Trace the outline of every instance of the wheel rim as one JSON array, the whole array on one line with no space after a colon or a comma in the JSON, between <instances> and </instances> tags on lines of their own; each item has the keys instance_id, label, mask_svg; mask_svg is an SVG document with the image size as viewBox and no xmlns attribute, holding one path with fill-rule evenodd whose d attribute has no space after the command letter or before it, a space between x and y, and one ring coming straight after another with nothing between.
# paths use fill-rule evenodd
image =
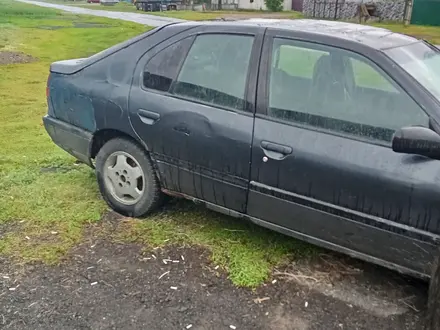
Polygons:
<instances>
[{"instance_id":1,"label":"wheel rim","mask_svg":"<svg viewBox=\"0 0 440 330\"><path fill-rule=\"evenodd\" d=\"M145 176L141 167L136 159L128 153L121 151L117 151L110 155L105 162L103 171L105 184L107 189L116 200L125 205L132 205L137 203L142 197L145 191Z\"/></svg>"}]
</instances>

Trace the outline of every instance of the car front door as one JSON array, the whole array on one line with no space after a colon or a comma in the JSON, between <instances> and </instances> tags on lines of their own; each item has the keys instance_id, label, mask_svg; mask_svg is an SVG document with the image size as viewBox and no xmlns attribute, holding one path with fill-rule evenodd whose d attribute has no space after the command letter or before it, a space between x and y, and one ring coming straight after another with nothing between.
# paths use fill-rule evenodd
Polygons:
<instances>
[{"instance_id":1,"label":"car front door","mask_svg":"<svg viewBox=\"0 0 440 330\"><path fill-rule=\"evenodd\" d=\"M248 214L263 225L279 230L308 241L388 266L423 276L429 274L435 241L440 233L439 221L440 215L440 162L415 156L394 153L391 148L391 139L395 130L405 126L416 125L429 126L429 117L415 101L372 61L354 52L325 45L294 40L269 30L264 42L254 133L251 178L248 207Z\"/></svg>"},{"instance_id":2,"label":"car front door","mask_svg":"<svg viewBox=\"0 0 440 330\"><path fill-rule=\"evenodd\" d=\"M130 95L129 109L131 122L135 130L144 142L156 163L163 188L173 192L185 194L217 205L225 208L244 213L249 182L252 133L258 58L262 43L262 37L259 33L259 28L240 27L233 29L229 27L219 28L205 26L200 31L193 29L185 35L178 35L166 41L145 54L138 63Z\"/></svg>"}]
</instances>

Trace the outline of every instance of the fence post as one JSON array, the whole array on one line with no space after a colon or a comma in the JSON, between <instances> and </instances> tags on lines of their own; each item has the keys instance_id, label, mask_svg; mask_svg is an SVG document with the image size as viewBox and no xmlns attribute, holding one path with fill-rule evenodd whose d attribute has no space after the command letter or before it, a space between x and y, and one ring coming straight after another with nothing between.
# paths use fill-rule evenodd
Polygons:
<instances>
[{"instance_id":1,"label":"fence post","mask_svg":"<svg viewBox=\"0 0 440 330\"><path fill-rule=\"evenodd\" d=\"M404 25L406 26L410 24L411 20L412 11L413 7L413 0L406 0L405 3L404 20Z\"/></svg>"},{"instance_id":2,"label":"fence post","mask_svg":"<svg viewBox=\"0 0 440 330\"><path fill-rule=\"evenodd\" d=\"M337 18L338 4L338 0L336 0L335 7L334 19L336 20Z\"/></svg>"}]
</instances>

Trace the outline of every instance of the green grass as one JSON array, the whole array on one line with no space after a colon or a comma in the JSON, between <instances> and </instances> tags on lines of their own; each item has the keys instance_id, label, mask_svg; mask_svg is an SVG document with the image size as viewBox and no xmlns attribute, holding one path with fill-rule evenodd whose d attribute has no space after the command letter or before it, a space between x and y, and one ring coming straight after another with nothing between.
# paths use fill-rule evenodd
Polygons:
<instances>
[{"instance_id":1,"label":"green grass","mask_svg":"<svg viewBox=\"0 0 440 330\"><path fill-rule=\"evenodd\" d=\"M98 221L106 207L100 199L92 170L82 166L76 166L72 158L53 144L43 128L41 118L47 111L45 90L50 62L67 58L87 56L144 31L145 27L137 24L84 16L69 15L57 11L10 1L0 0L0 51L18 51L31 55L38 60L32 63L9 65L0 65L0 118L2 118L2 128L0 132L0 226L14 227L13 223L19 223L20 230L11 232L0 240L0 252L29 260L42 260L55 263L74 244L81 238L84 225ZM75 24L87 22L105 24L106 28L74 28ZM50 231L58 231L57 235L51 235Z\"/></svg>"},{"instance_id":2,"label":"green grass","mask_svg":"<svg viewBox=\"0 0 440 330\"><path fill-rule=\"evenodd\" d=\"M405 26L402 24L390 23L384 24L386 23L379 23L373 25L375 26L385 28L395 32L410 35L418 38L427 40L434 44L440 44L440 27L430 26L421 26L413 25Z\"/></svg>"},{"instance_id":3,"label":"green grass","mask_svg":"<svg viewBox=\"0 0 440 330\"><path fill-rule=\"evenodd\" d=\"M279 264L292 258L309 257L318 250L312 246L243 221L238 219L226 217L220 214L212 212L180 200L176 205L169 206L167 210L151 217L146 221L135 220L131 223L125 224L125 229L120 231L120 239L141 242L154 246L162 246L166 244L191 245L199 245L209 248L212 252L212 260L215 264L219 265L229 273L229 277L236 285L245 286L257 286L267 279L273 266Z\"/></svg>"},{"instance_id":4,"label":"green grass","mask_svg":"<svg viewBox=\"0 0 440 330\"><path fill-rule=\"evenodd\" d=\"M0 233L7 232L0 240L0 253L24 261L41 261L51 264L59 262L74 245L79 243L84 236L85 227L100 228L99 221L107 207L100 197L93 170L84 165L77 165L72 157L53 144L44 129L41 118L47 111L45 93L46 82L50 63L57 60L87 56L144 31L146 27L122 21L66 14L53 10L4 0L0 0L0 50L18 51L34 56L37 60L31 63L11 65L0 65L0 116L2 123L0 134ZM227 271L232 281L237 285L255 286L267 279L273 266L294 256L306 255L315 250L308 245L250 224L213 213L187 203L169 208L166 212L157 214L143 221L134 220L121 225L116 237L125 241L135 241L150 246L169 244L198 245L210 248L213 261ZM100 23L106 28L75 28L78 23Z\"/></svg>"}]
</instances>

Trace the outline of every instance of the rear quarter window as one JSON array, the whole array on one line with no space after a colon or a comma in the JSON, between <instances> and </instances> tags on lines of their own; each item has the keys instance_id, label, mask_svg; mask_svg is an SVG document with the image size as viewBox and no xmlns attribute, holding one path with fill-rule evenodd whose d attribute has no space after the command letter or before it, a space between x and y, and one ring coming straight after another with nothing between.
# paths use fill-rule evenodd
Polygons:
<instances>
[{"instance_id":1,"label":"rear quarter window","mask_svg":"<svg viewBox=\"0 0 440 330\"><path fill-rule=\"evenodd\" d=\"M188 37L173 44L160 51L149 60L144 69L143 76L143 86L146 88L164 92L167 92L170 88L172 83L176 78L182 63L191 45L193 39L192 37Z\"/></svg>"}]
</instances>

